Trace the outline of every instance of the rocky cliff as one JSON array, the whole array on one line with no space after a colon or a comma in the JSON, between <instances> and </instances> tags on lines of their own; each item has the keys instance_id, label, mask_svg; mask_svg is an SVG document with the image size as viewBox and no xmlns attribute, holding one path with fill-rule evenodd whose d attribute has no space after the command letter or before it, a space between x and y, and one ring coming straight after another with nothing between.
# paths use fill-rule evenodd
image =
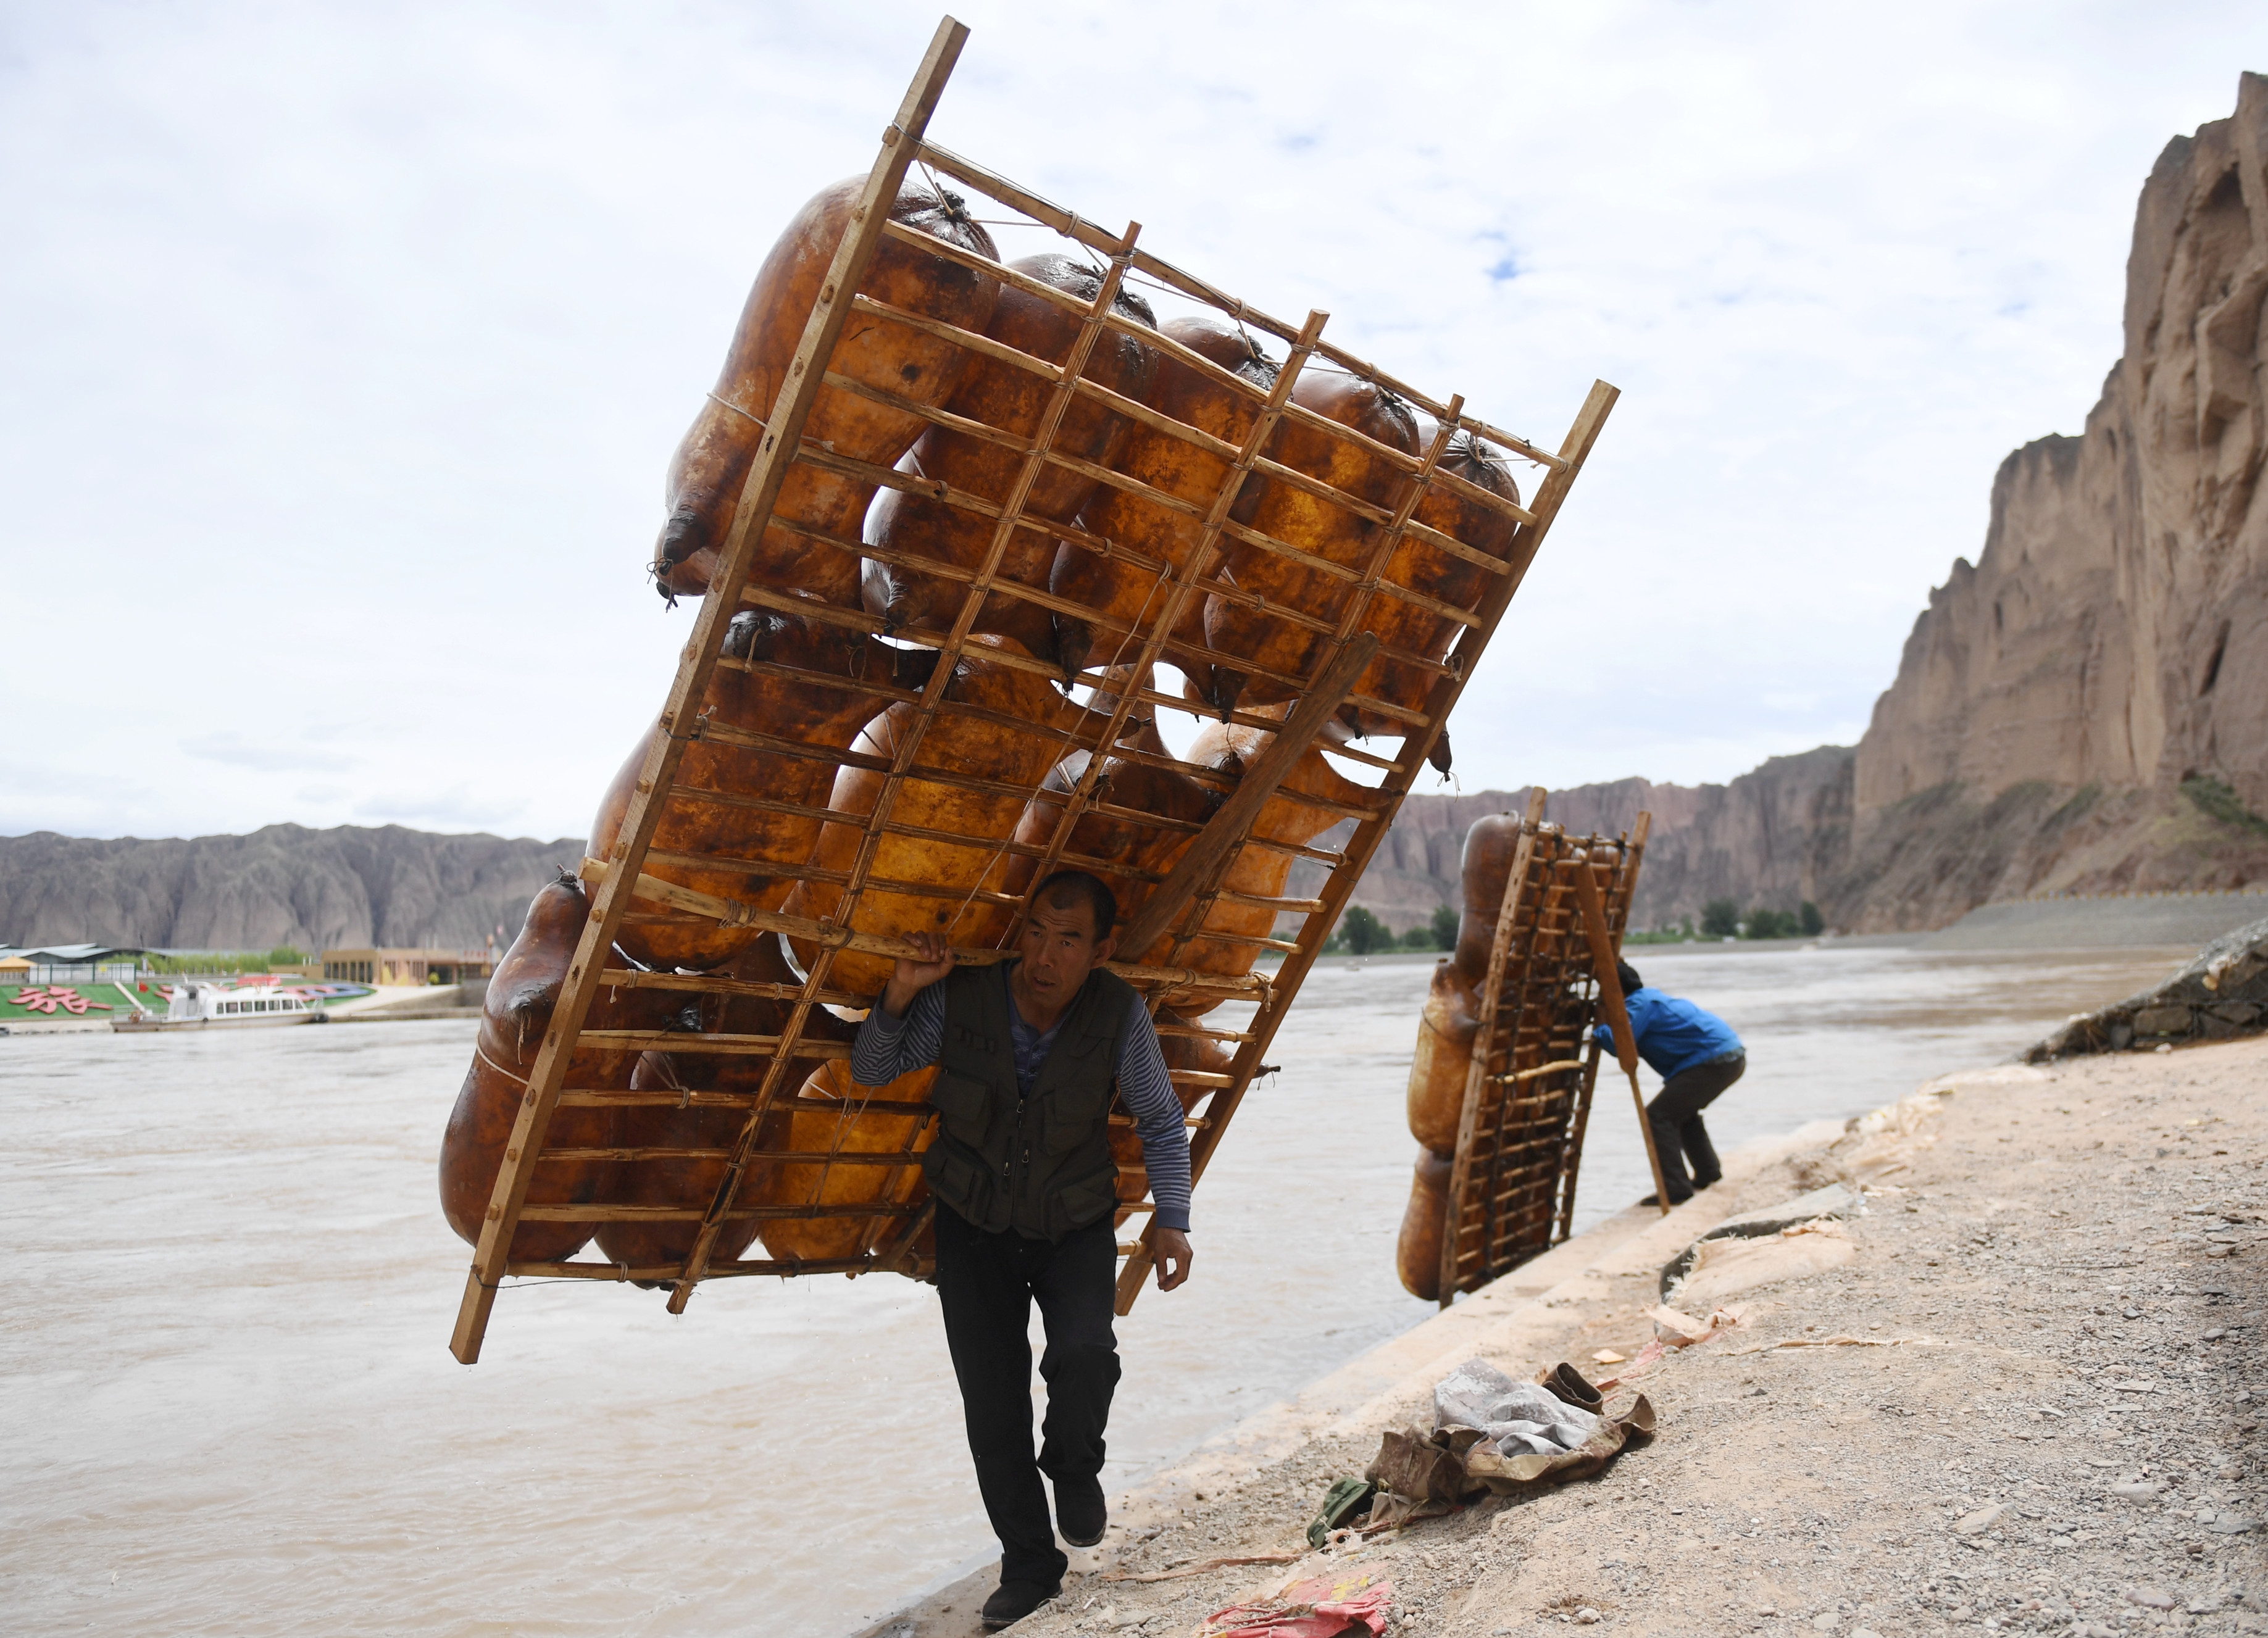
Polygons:
<instances>
[{"instance_id":1,"label":"rocky cliff","mask_svg":"<svg viewBox=\"0 0 2268 1638\"><path fill-rule=\"evenodd\" d=\"M1716 897L1792 911L1806 898L1822 903L1847 858L1851 827L1852 750L1830 746L1773 760L1724 785L1681 786L1634 778L1547 792L1546 819L1581 834L1624 832L1642 810L1653 815L1632 913L1634 924L1648 928L1675 923ZM1525 789L1462 796L1417 794L1408 798L1353 897L1398 931L1425 920L1438 905L1460 903L1459 858L1463 835L1473 821L1486 813L1525 811L1529 792ZM1322 872L1303 865L1295 870L1292 893L1311 892L1321 885Z\"/></svg>"},{"instance_id":2,"label":"rocky cliff","mask_svg":"<svg viewBox=\"0 0 2268 1638\"><path fill-rule=\"evenodd\" d=\"M2127 274L2123 352L2080 437L2047 437L2011 454L1995 480L1988 534L1976 564L1959 559L1907 640L1896 683L1879 701L1855 760L1852 875L1841 885L1859 926L1931 926L1986 896L2054 890L2233 886L2268 878L2268 848L2250 815L2268 810L2268 496L2260 482L2268 436L2261 366L2268 358L2268 77L2243 75L2235 114L2168 144L2141 191Z\"/></svg>"},{"instance_id":3,"label":"rocky cliff","mask_svg":"<svg viewBox=\"0 0 2268 1638\"><path fill-rule=\"evenodd\" d=\"M314 830L279 824L247 835L158 840L89 840L44 833L0 839L0 943L113 942L151 948L266 950L285 943L307 950L378 945L479 949L501 925L505 943L519 931L529 899L557 864L571 867L582 857L582 842L428 834L397 826Z\"/></svg>"}]
</instances>

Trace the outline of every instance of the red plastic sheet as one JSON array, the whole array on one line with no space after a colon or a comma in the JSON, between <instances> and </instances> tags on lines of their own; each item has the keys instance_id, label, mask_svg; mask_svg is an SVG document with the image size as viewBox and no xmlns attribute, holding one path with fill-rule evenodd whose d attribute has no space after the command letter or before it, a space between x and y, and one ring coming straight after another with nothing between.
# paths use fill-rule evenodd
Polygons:
<instances>
[{"instance_id":1,"label":"red plastic sheet","mask_svg":"<svg viewBox=\"0 0 2268 1638\"><path fill-rule=\"evenodd\" d=\"M1367 1634L1375 1638L1385 1632L1395 1595L1392 1583L1365 1571L1310 1578L1267 1600L1231 1606L1209 1617L1201 1638L1342 1638L1343 1634Z\"/></svg>"}]
</instances>

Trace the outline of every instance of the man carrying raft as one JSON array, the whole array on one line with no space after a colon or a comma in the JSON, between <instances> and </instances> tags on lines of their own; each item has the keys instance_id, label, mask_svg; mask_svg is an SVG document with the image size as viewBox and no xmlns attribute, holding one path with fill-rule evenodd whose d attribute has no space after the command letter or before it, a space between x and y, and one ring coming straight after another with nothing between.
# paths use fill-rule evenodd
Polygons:
<instances>
[{"instance_id":1,"label":"man carrying raft","mask_svg":"<svg viewBox=\"0 0 2268 1638\"><path fill-rule=\"evenodd\" d=\"M1001 1585L983 1607L986 1631L1009 1627L1058 1593L1068 1562L1054 1535L1082 1548L1101 1542L1108 1523L1101 1473L1108 1408L1120 1372L1114 1331L1116 1174L1107 1128L1114 1086L1137 1125L1156 1209L1155 1253L1160 1289L1174 1290L1189 1274L1189 1154L1182 1112L1147 1007L1134 988L1100 967L1113 955L1116 900L1096 877L1066 870L1049 876L1033 892L1012 963L958 969L945 937L934 932L909 933L919 959L901 959L856 1038L850 1071L858 1084L879 1087L934 1063L940 1069L931 1093L941 1129L921 1161L935 1207L937 1282L980 1492L1003 1553ZM1036 1300L1048 1336L1039 1370L1048 1387L1048 1407L1036 1459L1031 1436L1029 1309ZM1040 1479L1042 1473L1054 1484L1054 1530Z\"/></svg>"}]
</instances>

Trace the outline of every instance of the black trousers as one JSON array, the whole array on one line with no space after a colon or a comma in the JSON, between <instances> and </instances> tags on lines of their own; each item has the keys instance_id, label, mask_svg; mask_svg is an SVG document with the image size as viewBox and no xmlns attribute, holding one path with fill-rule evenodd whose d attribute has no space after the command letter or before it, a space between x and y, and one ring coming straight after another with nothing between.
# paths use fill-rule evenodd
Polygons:
<instances>
[{"instance_id":1,"label":"black trousers","mask_svg":"<svg viewBox=\"0 0 2268 1638\"><path fill-rule=\"evenodd\" d=\"M1746 1067L1744 1052L1691 1067L1669 1078L1646 1110L1671 1205L1690 1199L1696 1187L1707 1187L1721 1179L1722 1169L1699 1113L1741 1077Z\"/></svg>"},{"instance_id":2,"label":"black trousers","mask_svg":"<svg viewBox=\"0 0 2268 1638\"><path fill-rule=\"evenodd\" d=\"M1115 1225L1108 1216L1056 1242L982 1230L940 1203L935 1211L938 1282L946 1338L963 1403L968 1437L983 1504L1003 1549L1002 1581L1052 1585L1066 1572L1069 1560L1058 1548L1042 1474L1060 1480L1097 1475L1105 1458L1104 1429L1121 1369L1112 1327L1116 1267ZM1039 1370L1049 1391L1037 1459L1033 1449L1029 1314L1036 1300L1048 1337Z\"/></svg>"}]
</instances>

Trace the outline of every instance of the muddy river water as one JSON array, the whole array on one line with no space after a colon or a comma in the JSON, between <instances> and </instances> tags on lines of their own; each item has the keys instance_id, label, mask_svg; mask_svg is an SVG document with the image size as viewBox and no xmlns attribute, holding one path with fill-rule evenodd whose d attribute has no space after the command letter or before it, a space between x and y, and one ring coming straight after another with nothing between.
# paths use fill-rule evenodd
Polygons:
<instances>
[{"instance_id":1,"label":"muddy river water","mask_svg":"<svg viewBox=\"0 0 2268 1638\"><path fill-rule=\"evenodd\" d=\"M10 1633L547 1634L844 1634L986 1550L932 1293L897 1278L717 1282L672 1319L659 1295L577 1282L506 1291L476 1368L457 1366L446 1348L468 1254L438 1216L432 1167L442 1122L469 1053L470 1025L446 1022L281 1030L202 1038L70 1035L0 1039L0 1608ZM1196 1201L1194 1278L1170 1296L1149 1291L1119 1329L1126 1362L1105 1481L1122 1488L1224 1425L1432 1313L1397 1287L1391 1260L1414 1148L1403 1121L1403 1086L1429 962L1331 959L1314 975ZM1710 1116L1720 1145L1889 1102L1934 1073L2000 1059L2066 1017L2160 977L2183 951L1959 955L1833 944L1817 948L1633 950L1648 979L1727 1017L1749 1045L1751 1070ZM1645 1192L1645 1164L1627 1095L1602 1078L1579 1199L1579 1228Z\"/></svg>"}]
</instances>

